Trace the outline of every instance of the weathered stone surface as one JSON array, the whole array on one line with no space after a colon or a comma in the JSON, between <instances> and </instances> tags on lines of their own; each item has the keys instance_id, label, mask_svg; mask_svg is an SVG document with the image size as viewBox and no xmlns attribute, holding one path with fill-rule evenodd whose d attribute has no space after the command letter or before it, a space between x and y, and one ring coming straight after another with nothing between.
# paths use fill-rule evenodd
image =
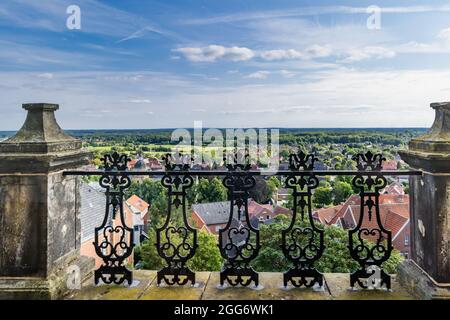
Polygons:
<instances>
[{"instance_id":1,"label":"weathered stone surface","mask_svg":"<svg viewBox=\"0 0 450 320\"><path fill-rule=\"evenodd\" d=\"M170 287L163 284L158 288L156 278L152 281L150 286L142 295L139 299L146 300L200 300L202 296L210 276L210 272L196 272L196 284L193 286L189 285L183 286Z\"/></svg>"},{"instance_id":2,"label":"weathered stone surface","mask_svg":"<svg viewBox=\"0 0 450 320\"><path fill-rule=\"evenodd\" d=\"M28 111L27 117L21 129L12 137L0 143L0 153L24 153L41 154L57 152L66 152L72 150L77 150L81 149L81 141L72 137L64 132L57 123L54 113L60 106L56 104L40 103L35 104L25 104L21 107Z\"/></svg>"},{"instance_id":3,"label":"weathered stone surface","mask_svg":"<svg viewBox=\"0 0 450 320\"><path fill-rule=\"evenodd\" d=\"M228 287L224 289L218 288L219 280L219 273L215 272L211 274L210 280L207 285L202 299L211 300L237 300L241 299L250 300L259 300L263 299L274 300L321 300L330 298L328 291L316 292L311 289L304 289L292 288L286 289L282 287L282 273L275 273L263 272L259 273L260 279L260 288L255 289L246 287Z\"/></svg>"},{"instance_id":4,"label":"weathered stone surface","mask_svg":"<svg viewBox=\"0 0 450 320\"><path fill-rule=\"evenodd\" d=\"M432 126L427 133L411 140L409 146L410 151L419 151L428 153L449 154L450 152L450 102L443 102L441 103L432 103L431 106L436 112L435 120Z\"/></svg>"},{"instance_id":5,"label":"weathered stone surface","mask_svg":"<svg viewBox=\"0 0 450 320\"><path fill-rule=\"evenodd\" d=\"M52 104L41 103L39 104L24 104L23 108L29 111L23 126L15 135L4 141L0 142L0 172L4 174L9 173L13 174L22 173L44 173L71 168L75 168L89 163L91 157L90 153L83 149L81 141L65 133L57 124L54 112L60 107L58 105Z\"/></svg>"},{"instance_id":6,"label":"weathered stone surface","mask_svg":"<svg viewBox=\"0 0 450 320\"><path fill-rule=\"evenodd\" d=\"M82 290L71 290L65 297L65 299L72 300L94 300L98 299L109 300L133 300L140 299L144 292L147 292L150 285L156 277L156 271L138 270L140 271L134 272L134 284L130 287L123 285L109 285L103 284L95 285L92 277L83 283Z\"/></svg>"},{"instance_id":7,"label":"weathered stone surface","mask_svg":"<svg viewBox=\"0 0 450 320\"><path fill-rule=\"evenodd\" d=\"M88 163L91 154L82 149L80 141L64 133L55 120L54 111L58 109L58 105L44 104L30 104L22 106L29 111L25 123L16 135L5 141L0 143L0 285L0 296L20 296L26 298L56 298L66 290L67 268L72 265L77 265L80 269L82 278L93 269L93 260L79 257L80 237L79 204L79 177L63 176L63 169L75 168Z\"/></svg>"},{"instance_id":8,"label":"weathered stone surface","mask_svg":"<svg viewBox=\"0 0 450 320\"><path fill-rule=\"evenodd\" d=\"M370 290L364 290L356 288L355 290L349 290L349 274L327 274L326 277L327 284L329 288L332 299L341 300L412 300L413 296L405 289L399 285L395 275L391 275L392 279L392 292L384 289Z\"/></svg>"},{"instance_id":9,"label":"weathered stone surface","mask_svg":"<svg viewBox=\"0 0 450 320\"><path fill-rule=\"evenodd\" d=\"M410 207L412 211L411 225L412 237L411 259L421 268L437 283L450 283L450 102L430 104L437 114L432 127L426 134L411 140L408 150L399 152L401 158L414 169L423 170L423 176L410 176ZM399 271L405 284L414 283L415 279L408 280L405 278L414 274L408 264L403 264ZM424 298L431 298L430 294L425 294L420 285L407 286L416 295L420 295Z\"/></svg>"},{"instance_id":10,"label":"weathered stone surface","mask_svg":"<svg viewBox=\"0 0 450 320\"><path fill-rule=\"evenodd\" d=\"M412 260L405 260L399 268L397 276L399 283L410 292L418 299L450 300L450 284L441 286L433 281L433 279Z\"/></svg>"},{"instance_id":11,"label":"weathered stone surface","mask_svg":"<svg viewBox=\"0 0 450 320\"><path fill-rule=\"evenodd\" d=\"M325 274L326 288L322 291L317 292L312 289L293 288L287 289L282 288L282 273L260 273L261 281L261 288L255 289L239 287L229 287L225 289L218 289L219 277L218 272L197 272L199 285L194 287L189 286L166 286L156 287L156 271L135 270L133 277L141 282L137 287L131 288L120 285L105 285L95 286L92 278L87 281L81 290L74 291L64 299L75 299L79 300L88 299L113 300L132 299L167 300L258 300L262 299L273 300L339 300L343 299L360 300L406 300L414 297L398 284L395 275L393 279L393 291L389 292L385 290L348 291L349 279L349 274Z\"/></svg>"},{"instance_id":12,"label":"weathered stone surface","mask_svg":"<svg viewBox=\"0 0 450 320\"><path fill-rule=\"evenodd\" d=\"M0 276L44 276L46 272L46 257L44 253L46 246L46 237L41 235L46 228L46 199L42 197L45 196L47 187L47 179L43 176L0 176L0 270Z\"/></svg>"}]
</instances>

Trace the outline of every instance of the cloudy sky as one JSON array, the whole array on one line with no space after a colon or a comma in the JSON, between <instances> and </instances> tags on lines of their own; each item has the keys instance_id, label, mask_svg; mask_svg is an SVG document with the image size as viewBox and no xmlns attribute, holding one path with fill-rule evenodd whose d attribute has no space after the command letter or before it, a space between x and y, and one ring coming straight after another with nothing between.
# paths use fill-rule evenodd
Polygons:
<instances>
[{"instance_id":1,"label":"cloudy sky","mask_svg":"<svg viewBox=\"0 0 450 320\"><path fill-rule=\"evenodd\" d=\"M208 0L150 1L128 0L1 0L0 5L0 130L16 130L26 115L19 105L29 102L59 103L62 109L56 114L62 126L68 129L109 128L160 128L193 127L194 121L203 121L203 127L429 127L434 117L428 103L450 100L450 1L417 1L413 0L381 1L326 1ZM77 5L81 12L81 29L69 29L67 7ZM369 6L381 7L380 20L374 12Z\"/></svg>"}]
</instances>

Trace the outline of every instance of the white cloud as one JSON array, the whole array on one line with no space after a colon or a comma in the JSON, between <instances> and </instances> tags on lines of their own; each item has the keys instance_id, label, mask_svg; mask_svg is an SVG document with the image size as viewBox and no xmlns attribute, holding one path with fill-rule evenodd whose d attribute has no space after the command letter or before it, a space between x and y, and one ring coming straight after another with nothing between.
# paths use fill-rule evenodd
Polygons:
<instances>
[{"instance_id":1,"label":"white cloud","mask_svg":"<svg viewBox=\"0 0 450 320\"><path fill-rule=\"evenodd\" d=\"M259 71L252 73L246 76L246 78L257 79L266 79L270 73L269 71Z\"/></svg>"},{"instance_id":2,"label":"white cloud","mask_svg":"<svg viewBox=\"0 0 450 320\"><path fill-rule=\"evenodd\" d=\"M203 47L185 47L171 50L180 53L184 55L186 59L190 61L197 62L213 62L219 60L242 61L251 59L255 56L254 52L250 49L243 47L226 47L219 45L210 45Z\"/></svg>"},{"instance_id":3,"label":"white cloud","mask_svg":"<svg viewBox=\"0 0 450 320\"><path fill-rule=\"evenodd\" d=\"M264 60L272 61L272 60L293 59L298 59L303 58L305 57L303 53L293 49L289 49L287 50L270 50L261 52L260 55Z\"/></svg>"},{"instance_id":4,"label":"white cloud","mask_svg":"<svg viewBox=\"0 0 450 320\"><path fill-rule=\"evenodd\" d=\"M284 77L287 78L291 78L295 76L296 74L297 76L297 72L290 71L285 69L281 69L283 70L280 70L280 74Z\"/></svg>"},{"instance_id":5,"label":"white cloud","mask_svg":"<svg viewBox=\"0 0 450 320\"><path fill-rule=\"evenodd\" d=\"M165 32L162 31L157 28L151 26L147 26L134 32L128 36L117 41L117 43L119 43L134 39L142 38L143 37L148 33L154 33L162 35L165 35Z\"/></svg>"},{"instance_id":6,"label":"white cloud","mask_svg":"<svg viewBox=\"0 0 450 320\"><path fill-rule=\"evenodd\" d=\"M355 62L363 60L372 59L380 59L391 58L395 57L396 53L392 50L388 48L376 46L370 46L361 48L351 49L347 52L348 56L341 62L348 63Z\"/></svg>"},{"instance_id":7,"label":"white cloud","mask_svg":"<svg viewBox=\"0 0 450 320\"><path fill-rule=\"evenodd\" d=\"M151 100L147 99L130 99L132 100L128 100L128 102L138 104L151 104L152 102Z\"/></svg>"},{"instance_id":8,"label":"white cloud","mask_svg":"<svg viewBox=\"0 0 450 320\"><path fill-rule=\"evenodd\" d=\"M171 51L183 54L186 59L193 62L214 62L220 60L240 61L244 61L259 57L264 60L268 61L283 60L306 59L310 59L330 56L332 52L331 48L328 46L313 45L306 48L302 51L291 49L280 49L256 51L245 47L225 47L221 45L210 45L202 47L185 47L174 49Z\"/></svg>"},{"instance_id":9,"label":"white cloud","mask_svg":"<svg viewBox=\"0 0 450 320\"><path fill-rule=\"evenodd\" d=\"M205 127L389 127L420 126L429 127L434 117L434 112L428 106L430 102L447 101L450 93L450 69L430 70L371 71L343 68L333 70L316 72L296 82L263 82L258 84L246 85L230 82L219 87L203 80L196 82L165 73L141 72L135 81L137 74L125 72L54 72L54 78L43 81L35 81L39 73L17 72L0 72L0 86L2 90L2 99L0 103L0 125L5 131L19 128L23 122L24 113L20 105L27 102L46 101L60 104L61 108L56 115L61 126L66 129L88 128L157 128L192 127L194 120L202 120ZM144 110L126 102L131 97L144 97L152 95L152 110ZM144 117L147 111L159 115L156 117ZM224 118L217 114L228 114Z\"/></svg>"},{"instance_id":10,"label":"white cloud","mask_svg":"<svg viewBox=\"0 0 450 320\"><path fill-rule=\"evenodd\" d=\"M43 74L38 74L38 77L41 78L49 79L53 79L54 75L51 73L41 73Z\"/></svg>"},{"instance_id":11,"label":"white cloud","mask_svg":"<svg viewBox=\"0 0 450 320\"><path fill-rule=\"evenodd\" d=\"M450 42L450 28L445 28L447 29L443 29L438 33L437 38L440 39L441 39L446 42Z\"/></svg>"},{"instance_id":12,"label":"white cloud","mask_svg":"<svg viewBox=\"0 0 450 320\"><path fill-rule=\"evenodd\" d=\"M399 45L400 46L395 47L395 50L400 53L450 53L450 28L446 28L441 30L440 30L436 36L436 40L426 43L421 43L413 41L408 43Z\"/></svg>"},{"instance_id":13,"label":"white cloud","mask_svg":"<svg viewBox=\"0 0 450 320\"><path fill-rule=\"evenodd\" d=\"M173 33L156 26L142 16L118 9L113 6L94 0L77 0L76 3L81 9L82 22L81 27L81 32L96 34L113 37L120 37L123 41L135 38L141 37L147 32L155 32L162 35L174 36ZM69 5L73 5L74 0L43 1L21 0L19 1L1 1L0 6L0 25L17 26L24 28L48 30L54 32L67 32L66 23L67 16L66 9Z\"/></svg>"},{"instance_id":14,"label":"white cloud","mask_svg":"<svg viewBox=\"0 0 450 320\"><path fill-rule=\"evenodd\" d=\"M257 11L231 14L212 17L190 19L183 21L184 24L195 25L202 25L222 23L228 23L253 20L265 20L279 18L303 17L314 16L329 14L367 14L367 7L335 6L318 6L316 7L305 7L282 10L277 10ZM450 5L438 5L434 6L426 5L414 6L380 7L382 13L398 13L402 14L415 13L438 12L450 12Z\"/></svg>"}]
</instances>

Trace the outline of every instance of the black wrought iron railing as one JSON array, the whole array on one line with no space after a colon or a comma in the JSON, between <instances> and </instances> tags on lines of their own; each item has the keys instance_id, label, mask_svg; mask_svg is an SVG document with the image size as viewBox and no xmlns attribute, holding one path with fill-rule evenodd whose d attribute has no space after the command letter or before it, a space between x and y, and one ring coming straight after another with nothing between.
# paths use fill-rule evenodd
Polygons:
<instances>
[{"instance_id":1,"label":"black wrought iron railing","mask_svg":"<svg viewBox=\"0 0 450 320\"><path fill-rule=\"evenodd\" d=\"M237 154L226 165L226 170L192 170L193 159L189 156L172 157L169 153L163 158L165 171L131 171L127 169L130 158L126 155L114 153L103 157L103 170L91 171L66 171L64 175L100 176L99 183L105 189L106 203L103 223L95 229L94 246L97 254L104 262L95 272L95 284L99 282L120 284L124 282L132 284L132 271L126 267L125 261L133 252L134 230L127 225L123 209L123 200L126 189L130 187L132 176L159 177L168 194L168 209L164 224L157 229L155 244L159 255L166 262L166 266L157 272L157 284L182 285L195 283L195 272L187 268L187 262L194 256L197 249L197 230L189 224L187 197L187 192L194 184L194 177L220 176L228 192L230 207L228 223L219 231L218 244L224 263L220 275L220 285L242 286L259 285L259 274L250 265L261 249L259 229L251 224L248 207L249 191L256 186L256 177L268 174L251 168L250 163L239 161ZM359 265L359 269L350 274L350 287L358 285L362 288L391 288L391 278L383 269L383 263L388 260L393 249L391 231L384 227L380 215L379 193L387 184L386 176L400 176L421 175L421 171L382 171L382 164L385 159L381 154L358 154L353 157L358 170L314 170L317 159L316 155L300 153L289 156L289 169L270 173L283 179L285 187L292 190L293 207L290 226L282 232L281 250L293 266L283 274L283 286L308 287L323 286L323 275L313 266L321 257L327 245L324 241L324 230L319 227L313 218L312 197L320 176L353 176L352 185L359 190L360 204L359 222L349 231L348 248L350 255ZM177 225L170 222L176 210L182 213L182 222ZM298 220L307 221L308 226L299 227ZM372 222L370 227L362 225L365 218ZM365 240L370 237L370 244Z\"/></svg>"}]
</instances>

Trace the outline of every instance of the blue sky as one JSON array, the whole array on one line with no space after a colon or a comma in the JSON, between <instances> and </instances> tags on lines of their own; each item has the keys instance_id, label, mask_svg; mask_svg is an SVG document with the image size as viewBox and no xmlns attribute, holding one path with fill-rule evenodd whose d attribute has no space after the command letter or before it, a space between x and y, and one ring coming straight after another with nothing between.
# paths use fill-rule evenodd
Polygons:
<instances>
[{"instance_id":1,"label":"blue sky","mask_svg":"<svg viewBox=\"0 0 450 320\"><path fill-rule=\"evenodd\" d=\"M137 128L192 127L195 121L202 121L205 127L429 127L435 115L428 107L429 103L450 100L450 1L261 1L222 1L57 0L1 0L0 8L0 130L16 130L24 120L25 114L19 105L29 102L44 102L59 103L62 109L56 114L62 126L68 129L107 128ZM69 30L66 26L68 5L78 5L81 10L81 30ZM372 15L365 10L374 5L381 8L379 29L367 28L367 21Z\"/></svg>"}]
</instances>

